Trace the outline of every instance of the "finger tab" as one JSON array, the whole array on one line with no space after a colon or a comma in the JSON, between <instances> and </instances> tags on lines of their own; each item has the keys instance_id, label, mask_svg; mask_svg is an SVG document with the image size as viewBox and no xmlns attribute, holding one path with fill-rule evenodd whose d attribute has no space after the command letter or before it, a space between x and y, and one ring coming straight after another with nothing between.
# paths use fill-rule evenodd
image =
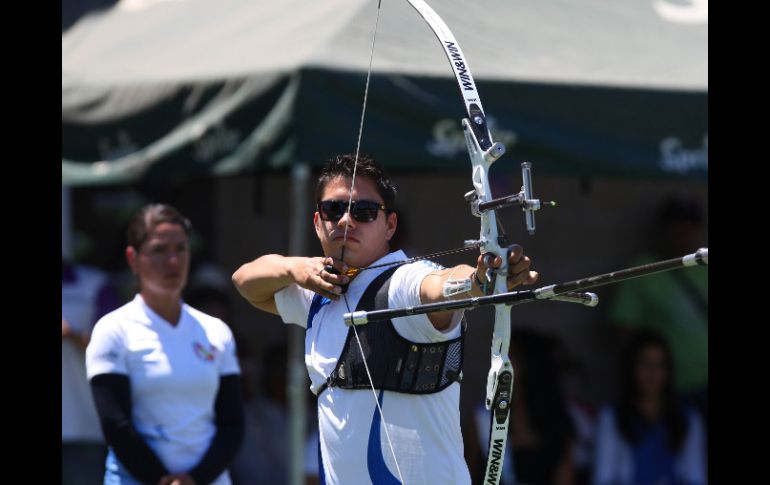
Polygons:
<instances>
[{"instance_id":1,"label":"finger tab","mask_svg":"<svg viewBox=\"0 0 770 485\"><path fill-rule=\"evenodd\" d=\"M337 275L340 274L338 270L332 265L331 264L327 264L324 266L324 270L329 273Z\"/></svg>"}]
</instances>

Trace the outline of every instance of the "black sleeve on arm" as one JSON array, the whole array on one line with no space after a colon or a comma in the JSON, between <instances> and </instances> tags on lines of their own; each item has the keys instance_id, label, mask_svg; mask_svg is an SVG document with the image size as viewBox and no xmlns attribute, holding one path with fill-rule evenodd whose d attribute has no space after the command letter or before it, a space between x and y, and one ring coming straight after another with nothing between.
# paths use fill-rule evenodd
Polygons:
<instances>
[{"instance_id":1,"label":"black sleeve on arm","mask_svg":"<svg viewBox=\"0 0 770 485\"><path fill-rule=\"evenodd\" d=\"M93 377L90 381L93 397L99 416L105 440L112 449L123 466L137 479L145 483L157 484L162 476L169 474L165 467L157 456L135 429L132 423L130 388L130 382L128 376L119 374L101 374Z\"/></svg>"},{"instance_id":2,"label":"black sleeve on arm","mask_svg":"<svg viewBox=\"0 0 770 485\"><path fill-rule=\"evenodd\" d=\"M243 439L245 422L241 383L241 376L237 374L221 376L214 409L216 432L208 449L200 461L189 473L198 485L208 484L217 478L229 466L239 449Z\"/></svg>"}]
</instances>

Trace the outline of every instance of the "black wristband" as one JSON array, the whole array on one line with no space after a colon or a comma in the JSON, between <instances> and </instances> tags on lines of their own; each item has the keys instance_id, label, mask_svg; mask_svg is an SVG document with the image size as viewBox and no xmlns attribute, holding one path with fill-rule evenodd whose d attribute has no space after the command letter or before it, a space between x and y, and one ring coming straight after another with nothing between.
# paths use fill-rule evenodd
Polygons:
<instances>
[{"instance_id":1,"label":"black wristband","mask_svg":"<svg viewBox=\"0 0 770 485\"><path fill-rule=\"evenodd\" d=\"M476 284L479 288L484 294L488 294L484 284L478 277L478 275L476 271L474 271L473 274L473 279Z\"/></svg>"}]
</instances>

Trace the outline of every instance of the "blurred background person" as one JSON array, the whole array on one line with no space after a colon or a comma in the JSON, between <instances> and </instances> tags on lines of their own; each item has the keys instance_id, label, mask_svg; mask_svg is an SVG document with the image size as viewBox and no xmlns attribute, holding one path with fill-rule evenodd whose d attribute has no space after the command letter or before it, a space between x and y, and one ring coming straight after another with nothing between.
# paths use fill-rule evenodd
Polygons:
<instances>
[{"instance_id":1,"label":"blurred background person","mask_svg":"<svg viewBox=\"0 0 770 485\"><path fill-rule=\"evenodd\" d=\"M87 372L109 451L106 462L105 484L132 484L141 483L185 485L211 483L226 485L231 483L227 469L241 443L243 434L243 406L240 375L232 332L225 323L183 303L181 296L187 281L190 262L190 222L173 207L162 204L148 204L138 211L129 224L125 254L128 264L138 281L139 291L132 301L101 318L96 325L86 353Z\"/></svg>"},{"instance_id":2,"label":"blurred background person","mask_svg":"<svg viewBox=\"0 0 770 485\"><path fill-rule=\"evenodd\" d=\"M212 262L203 262L198 264L184 293L186 302L191 306L223 321L231 328L236 344L238 361L241 372L245 420L243 442L229 468L230 477L234 485L255 485L275 483L285 483L287 479L285 459L288 453L286 427L279 431L279 436L270 436L265 434L264 429L267 425L272 428L283 426L287 426L285 414L285 389L283 397L281 412L267 417L260 409L265 396L277 396L271 392L276 387L266 385L260 390L260 370L267 374L261 378L271 380L280 379L285 386L285 376L273 376L274 372L285 372L286 362L269 362L273 355L265 356L266 363L261 365L249 341L236 325L228 292L232 290L232 285L228 276L219 266ZM268 448L264 443L272 443Z\"/></svg>"},{"instance_id":3,"label":"blurred background person","mask_svg":"<svg viewBox=\"0 0 770 485\"><path fill-rule=\"evenodd\" d=\"M282 484L288 482L289 435L287 400L287 349L285 345L277 345L269 348L263 353L260 366L261 376L261 385L258 390L251 390L245 397L245 416L246 428L243 446L234 459L231 471L234 485L243 485Z\"/></svg>"},{"instance_id":4,"label":"blurred background person","mask_svg":"<svg viewBox=\"0 0 770 485\"><path fill-rule=\"evenodd\" d=\"M576 483L574 459L575 429L568 411L568 404L562 393L556 357L557 347L553 338L532 330L523 329L511 331L511 359L515 373L508 436L501 480L501 484L554 485L572 485ZM481 403L476 409L475 419L464 424L469 437L477 437L477 442L472 439L466 456L476 482L483 476L489 440L490 414Z\"/></svg>"},{"instance_id":5,"label":"blurred background person","mask_svg":"<svg viewBox=\"0 0 770 485\"><path fill-rule=\"evenodd\" d=\"M593 380L589 373L585 362L575 356L562 339L554 338L553 339L558 376L574 432L572 451L572 459L575 476L575 485L589 485L593 470L595 433L597 410L593 402L584 397L591 392L593 387Z\"/></svg>"},{"instance_id":6,"label":"blurred background person","mask_svg":"<svg viewBox=\"0 0 770 485\"><path fill-rule=\"evenodd\" d=\"M671 352L665 340L652 331L641 331L630 340L621 360L621 394L617 404L602 409L597 426L593 485L661 485L676 484L697 485L706 483L705 443L702 419L698 412L680 401L674 389L674 372Z\"/></svg>"},{"instance_id":7,"label":"blurred background person","mask_svg":"<svg viewBox=\"0 0 770 485\"><path fill-rule=\"evenodd\" d=\"M193 307L202 311L223 321L234 330L232 324L233 318L232 306L228 294L231 284L227 274L215 263L207 261L196 264L196 268L192 273L188 286L184 291L184 300Z\"/></svg>"},{"instance_id":8,"label":"blurred background person","mask_svg":"<svg viewBox=\"0 0 770 485\"><path fill-rule=\"evenodd\" d=\"M621 329L620 342L626 341L634 329L649 329L661 335L671 348L677 388L707 419L708 355L708 267L699 266L682 271L670 271L642 278L633 279L619 284L609 311L609 320ZM685 255L705 246L703 238L704 221L701 209L695 200L685 195L673 195L666 198L658 210L655 227L651 232L658 237L652 249L638 256L632 265L638 265Z\"/></svg>"},{"instance_id":9,"label":"blurred background person","mask_svg":"<svg viewBox=\"0 0 770 485\"><path fill-rule=\"evenodd\" d=\"M98 318L121 305L117 294L110 282L108 274L94 267L71 263L62 258L62 337L61 364L62 474L62 485L89 485L101 483L104 475L104 462L107 452L86 376L85 351L90 339L93 326Z\"/></svg>"}]
</instances>

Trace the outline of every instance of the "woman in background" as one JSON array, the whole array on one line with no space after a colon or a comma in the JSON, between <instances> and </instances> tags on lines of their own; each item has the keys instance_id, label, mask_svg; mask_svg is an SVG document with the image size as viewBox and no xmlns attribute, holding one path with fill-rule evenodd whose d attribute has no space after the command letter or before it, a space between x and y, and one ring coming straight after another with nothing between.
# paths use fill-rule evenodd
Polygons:
<instances>
[{"instance_id":1,"label":"woman in background","mask_svg":"<svg viewBox=\"0 0 770 485\"><path fill-rule=\"evenodd\" d=\"M671 352L665 341L658 334L643 330L632 338L623 356L621 372L622 379L620 400L616 405L605 407L600 414L597 427L595 463L593 485L632 485L706 484L705 448L703 424L697 412L681 404L675 394Z\"/></svg>"},{"instance_id":2,"label":"woman in background","mask_svg":"<svg viewBox=\"0 0 770 485\"><path fill-rule=\"evenodd\" d=\"M231 484L227 468L240 446L244 427L240 375L233 335L225 323L185 304L181 297L189 272L190 258L189 239L191 228L190 221L169 205L149 204L140 209L131 221L127 231L126 259L139 284L139 291L132 301L101 318L96 324L86 354L87 372L105 438L109 446L104 483L114 485L145 483L164 485Z\"/></svg>"}]
</instances>

